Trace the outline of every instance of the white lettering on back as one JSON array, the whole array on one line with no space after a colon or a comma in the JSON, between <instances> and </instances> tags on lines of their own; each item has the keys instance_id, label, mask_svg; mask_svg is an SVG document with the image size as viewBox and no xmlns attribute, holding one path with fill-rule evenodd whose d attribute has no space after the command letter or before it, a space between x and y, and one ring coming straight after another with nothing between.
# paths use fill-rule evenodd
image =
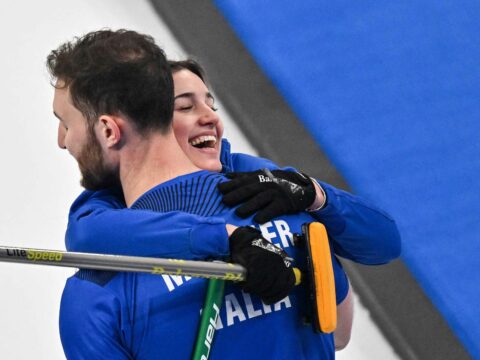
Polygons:
<instances>
[{"instance_id":1,"label":"white lettering on back","mask_svg":"<svg viewBox=\"0 0 480 360\"><path fill-rule=\"evenodd\" d=\"M288 224L286 221L282 220L275 220L274 223L280 237L283 248L287 248L291 245L293 245L293 237Z\"/></svg>"},{"instance_id":2,"label":"white lettering on back","mask_svg":"<svg viewBox=\"0 0 480 360\"><path fill-rule=\"evenodd\" d=\"M282 302L285 306L285 308L290 308L291 306L291 302L289 298L289 296L288 296L283 299L279 301L274 304L274 311L280 311L282 306Z\"/></svg>"},{"instance_id":3,"label":"white lettering on back","mask_svg":"<svg viewBox=\"0 0 480 360\"><path fill-rule=\"evenodd\" d=\"M249 319L262 315L262 311L259 309L255 310L252 300L249 294L242 291L242 293L245 303L247 311L247 314Z\"/></svg>"},{"instance_id":4,"label":"white lettering on back","mask_svg":"<svg viewBox=\"0 0 480 360\"><path fill-rule=\"evenodd\" d=\"M268 222L260 225L260 229L264 238L270 242L272 242L272 239L276 237L276 234L273 232L269 232L268 228L273 227L273 226L272 222Z\"/></svg>"},{"instance_id":5,"label":"white lettering on back","mask_svg":"<svg viewBox=\"0 0 480 360\"><path fill-rule=\"evenodd\" d=\"M184 277L175 275L162 275L162 276L169 291L170 292L174 290L176 286L178 287L184 283L184 280L187 281L191 279L191 277L187 276Z\"/></svg>"},{"instance_id":6,"label":"white lettering on back","mask_svg":"<svg viewBox=\"0 0 480 360\"><path fill-rule=\"evenodd\" d=\"M263 309L265 314L271 313L272 311L271 306L263 303L262 301L262 303Z\"/></svg>"},{"instance_id":7,"label":"white lettering on back","mask_svg":"<svg viewBox=\"0 0 480 360\"><path fill-rule=\"evenodd\" d=\"M240 305L235 295L233 293L225 296L225 305L227 320L227 326L230 326L234 324L234 318L236 317L238 318L240 322L246 320L245 314L244 314Z\"/></svg>"}]
</instances>

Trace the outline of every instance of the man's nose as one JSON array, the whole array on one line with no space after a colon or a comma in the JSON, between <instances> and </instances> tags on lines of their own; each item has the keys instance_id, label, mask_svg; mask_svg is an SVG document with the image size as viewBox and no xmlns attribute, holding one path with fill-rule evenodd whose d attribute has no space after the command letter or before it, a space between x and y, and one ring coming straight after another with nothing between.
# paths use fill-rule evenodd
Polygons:
<instances>
[{"instance_id":1,"label":"man's nose","mask_svg":"<svg viewBox=\"0 0 480 360\"><path fill-rule=\"evenodd\" d=\"M62 149L66 149L65 140L66 131L64 127L60 124L59 123L58 129L57 140L58 146Z\"/></svg>"}]
</instances>

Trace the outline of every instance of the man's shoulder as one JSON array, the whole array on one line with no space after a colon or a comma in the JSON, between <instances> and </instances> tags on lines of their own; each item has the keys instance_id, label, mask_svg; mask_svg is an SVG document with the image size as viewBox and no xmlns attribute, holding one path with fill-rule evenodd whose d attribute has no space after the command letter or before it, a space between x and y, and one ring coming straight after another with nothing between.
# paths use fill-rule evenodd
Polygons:
<instances>
[{"instance_id":1,"label":"man's shoulder","mask_svg":"<svg viewBox=\"0 0 480 360\"><path fill-rule=\"evenodd\" d=\"M221 195L217 188L217 184L227 179L223 174L203 170L192 173L183 175L158 185L145 193L132 205L132 208L150 210L160 212L181 211L202 216L213 216L221 206Z\"/></svg>"},{"instance_id":2,"label":"man's shoulder","mask_svg":"<svg viewBox=\"0 0 480 360\"><path fill-rule=\"evenodd\" d=\"M121 189L114 188L102 189L104 190L94 191L86 190L81 193L75 200L72 204L70 210L70 217L74 214L79 214L85 211L90 211L91 209L112 208L124 208L125 204L123 200L123 194Z\"/></svg>"}]
</instances>

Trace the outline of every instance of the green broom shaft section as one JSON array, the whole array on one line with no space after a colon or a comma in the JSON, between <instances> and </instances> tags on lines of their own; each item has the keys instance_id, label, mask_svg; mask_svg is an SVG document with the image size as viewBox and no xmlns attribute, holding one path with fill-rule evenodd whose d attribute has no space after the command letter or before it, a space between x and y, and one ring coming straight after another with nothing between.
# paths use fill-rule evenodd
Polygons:
<instances>
[{"instance_id":1,"label":"green broom shaft section","mask_svg":"<svg viewBox=\"0 0 480 360\"><path fill-rule=\"evenodd\" d=\"M225 280L211 279L209 281L203 309L196 341L192 358L192 360L206 360L209 358L216 329L217 320L220 315L220 310L223 300L225 284Z\"/></svg>"}]
</instances>

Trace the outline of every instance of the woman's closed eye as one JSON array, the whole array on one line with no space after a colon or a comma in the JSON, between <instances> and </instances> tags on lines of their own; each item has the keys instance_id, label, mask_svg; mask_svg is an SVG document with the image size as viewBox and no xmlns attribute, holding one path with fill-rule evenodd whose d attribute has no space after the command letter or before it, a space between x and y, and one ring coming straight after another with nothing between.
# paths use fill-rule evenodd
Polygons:
<instances>
[{"instance_id":1,"label":"woman's closed eye","mask_svg":"<svg viewBox=\"0 0 480 360\"><path fill-rule=\"evenodd\" d=\"M192 109L193 107L193 105L185 105L183 106L179 106L175 108L175 110L180 111L188 111Z\"/></svg>"}]
</instances>

